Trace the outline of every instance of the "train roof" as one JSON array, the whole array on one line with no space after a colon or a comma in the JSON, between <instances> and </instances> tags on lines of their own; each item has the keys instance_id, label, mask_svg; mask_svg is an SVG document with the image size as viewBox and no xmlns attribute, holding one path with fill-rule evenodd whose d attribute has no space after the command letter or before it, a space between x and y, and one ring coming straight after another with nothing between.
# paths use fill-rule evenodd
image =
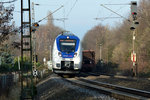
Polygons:
<instances>
[{"instance_id":1,"label":"train roof","mask_svg":"<svg viewBox=\"0 0 150 100\"><path fill-rule=\"evenodd\" d=\"M59 35L71 36L76 36L74 34L68 31L64 31Z\"/></svg>"},{"instance_id":2,"label":"train roof","mask_svg":"<svg viewBox=\"0 0 150 100\"><path fill-rule=\"evenodd\" d=\"M77 36L70 32L63 32L57 36L56 39L64 38L65 39L66 38L67 40L69 36L70 39L76 39L80 40Z\"/></svg>"}]
</instances>

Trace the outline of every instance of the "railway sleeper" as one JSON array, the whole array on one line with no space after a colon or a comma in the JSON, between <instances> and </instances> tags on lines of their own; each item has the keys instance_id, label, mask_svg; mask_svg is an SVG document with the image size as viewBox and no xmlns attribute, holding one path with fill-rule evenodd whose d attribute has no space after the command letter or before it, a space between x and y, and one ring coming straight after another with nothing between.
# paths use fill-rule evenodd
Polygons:
<instances>
[{"instance_id":1,"label":"railway sleeper","mask_svg":"<svg viewBox=\"0 0 150 100\"><path fill-rule=\"evenodd\" d=\"M88 82L84 82L83 80L76 79L78 80L72 79L63 79L73 84L74 85L75 85L89 89L100 92L101 93L105 94L120 100L146 100L150 99L150 98L145 97L133 94L127 92L123 92L121 91L108 88L101 86L96 85Z\"/></svg>"}]
</instances>

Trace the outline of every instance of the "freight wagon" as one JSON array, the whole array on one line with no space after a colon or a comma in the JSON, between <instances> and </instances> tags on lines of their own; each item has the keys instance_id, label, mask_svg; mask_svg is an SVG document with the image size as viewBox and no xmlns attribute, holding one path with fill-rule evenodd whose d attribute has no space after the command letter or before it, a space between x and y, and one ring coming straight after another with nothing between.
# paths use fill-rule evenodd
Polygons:
<instances>
[{"instance_id":1,"label":"freight wagon","mask_svg":"<svg viewBox=\"0 0 150 100\"><path fill-rule=\"evenodd\" d=\"M82 52L83 56L82 69L82 71L87 72L88 70L88 72L93 70L94 68L95 70L95 51L93 50L83 50Z\"/></svg>"}]
</instances>

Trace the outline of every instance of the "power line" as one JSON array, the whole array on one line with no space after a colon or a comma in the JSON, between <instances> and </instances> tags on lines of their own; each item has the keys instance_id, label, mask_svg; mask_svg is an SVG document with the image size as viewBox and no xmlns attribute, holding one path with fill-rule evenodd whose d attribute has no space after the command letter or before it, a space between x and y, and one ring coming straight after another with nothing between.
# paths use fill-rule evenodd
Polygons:
<instances>
[{"instance_id":1,"label":"power line","mask_svg":"<svg viewBox=\"0 0 150 100\"><path fill-rule=\"evenodd\" d=\"M99 20L112 19L121 18L123 17L102 17L100 18L94 18L95 20Z\"/></svg>"},{"instance_id":2,"label":"power line","mask_svg":"<svg viewBox=\"0 0 150 100\"><path fill-rule=\"evenodd\" d=\"M1 3L12 3L18 0L14 0L10 1L0 2Z\"/></svg>"},{"instance_id":3,"label":"power line","mask_svg":"<svg viewBox=\"0 0 150 100\"><path fill-rule=\"evenodd\" d=\"M112 12L121 17L125 19L130 22L130 20L121 15L107 7L102 4L101 5L101 6Z\"/></svg>"},{"instance_id":4,"label":"power line","mask_svg":"<svg viewBox=\"0 0 150 100\"><path fill-rule=\"evenodd\" d=\"M129 3L125 4L102 4L105 5L132 5Z\"/></svg>"},{"instance_id":5,"label":"power line","mask_svg":"<svg viewBox=\"0 0 150 100\"><path fill-rule=\"evenodd\" d=\"M54 18L50 19L51 20L55 20L60 21L68 20L68 18ZM49 19L43 19L45 20L49 20Z\"/></svg>"},{"instance_id":6,"label":"power line","mask_svg":"<svg viewBox=\"0 0 150 100\"><path fill-rule=\"evenodd\" d=\"M35 3L34 5L39 6L57 6L59 5L54 5L42 4Z\"/></svg>"},{"instance_id":7,"label":"power line","mask_svg":"<svg viewBox=\"0 0 150 100\"><path fill-rule=\"evenodd\" d=\"M98 20L102 20L103 21L107 19L112 19L123 18L121 17L111 17L112 15L111 13L108 17L104 17L98 18L98 16L95 18L93 19ZM123 8L121 7L115 12L117 12Z\"/></svg>"},{"instance_id":8,"label":"power line","mask_svg":"<svg viewBox=\"0 0 150 100\"><path fill-rule=\"evenodd\" d=\"M57 9L56 10L45 17L38 21L38 23L44 20L49 16L61 9L63 7L65 7L63 5Z\"/></svg>"},{"instance_id":9,"label":"power line","mask_svg":"<svg viewBox=\"0 0 150 100\"><path fill-rule=\"evenodd\" d=\"M67 17L68 17L72 10L75 6L78 0L76 0L73 5L68 14L67 13Z\"/></svg>"},{"instance_id":10,"label":"power line","mask_svg":"<svg viewBox=\"0 0 150 100\"><path fill-rule=\"evenodd\" d=\"M47 19L47 17L53 14L59 10L63 7L65 7L63 5L57 9L53 12L48 15L37 22L35 23L39 23L42 22L42 21ZM59 19L54 19L59 21L66 20L67 20L67 18L63 18ZM24 25L23 28L28 28L30 26L28 25ZM21 31L21 27L19 27L18 30L19 34ZM15 11L18 12L20 11Z\"/></svg>"}]
</instances>

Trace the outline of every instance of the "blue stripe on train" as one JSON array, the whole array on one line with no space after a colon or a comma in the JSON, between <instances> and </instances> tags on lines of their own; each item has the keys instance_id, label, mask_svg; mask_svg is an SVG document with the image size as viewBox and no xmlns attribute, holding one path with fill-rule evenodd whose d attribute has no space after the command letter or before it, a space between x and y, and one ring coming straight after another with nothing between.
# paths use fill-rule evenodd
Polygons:
<instances>
[{"instance_id":1,"label":"blue stripe on train","mask_svg":"<svg viewBox=\"0 0 150 100\"><path fill-rule=\"evenodd\" d=\"M80 40L77 36L71 35L72 36L67 35L60 35L56 38L56 42L58 51L59 51L62 53L62 57L65 58L73 58L74 56L74 52L69 53L63 52L60 51L60 46L59 43L60 45L59 40L62 39L67 39L68 36L69 36L69 39L67 40L71 39L75 39L76 40L76 44L75 51L76 53L79 47L79 42Z\"/></svg>"}]
</instances>

